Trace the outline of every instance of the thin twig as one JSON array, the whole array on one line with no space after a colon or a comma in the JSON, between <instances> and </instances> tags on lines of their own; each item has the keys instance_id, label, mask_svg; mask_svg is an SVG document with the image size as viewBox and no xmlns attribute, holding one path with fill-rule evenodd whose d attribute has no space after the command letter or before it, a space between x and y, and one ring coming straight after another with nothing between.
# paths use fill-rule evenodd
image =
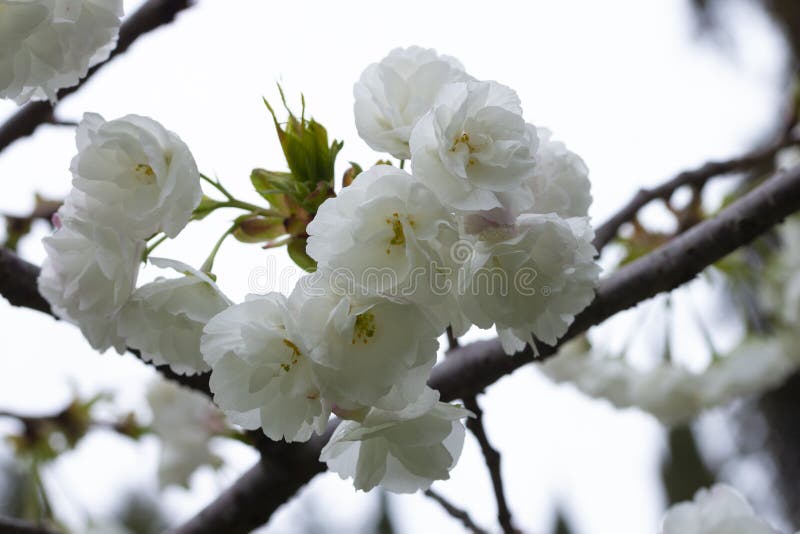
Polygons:
<instances>
[{"instance_id":1,"label":"thin twig","mask_svg":"<svg viewBox=\"0 0 800 534\"><path fill-rule=\"evenodd\" d=\"M48 125L49 124L57 126L72 127L77 127L78 123L77 121L57 119L58 118L52 118L48 121Z\"/></svg>"},{"instance_id":2,"label":"thin twig","mask_svg":"<svg viewBox=\"0 0 800 534\"><path fill-rule=\"evenodd\" d=\"M443 496L432 489L428 489L423 493L438 503L448 514L462 523L466 529L474 534L488 534L487 531L477 526L466 511L452 504Z\"/></svg>"},{"instance_id":3,"label":"thin twig","mask_svg":"<svg viewBox=\"0 0 800 534\"><path fill-rule=\"evenodd\" d=\"M448 342L447 352L451 351L456 348L460 346L459 338L455 336L454 332L451 326L448 326L446 330L446 334Z\"/></svg>"},{"instance_id":4,"label":"thin twig","mask_svg":"<svg viewBox=\"0 0 800 534\"><path fill-rule=\"evenodd\" d=\"M483 425L483 413L478 403L475 394L464 398L464 407L472 412L474 416L467 419L467 427L477 439L489 471L497 506L498 521L505 534L512 534L518 532L513 526L511 513L506 500L501 471L501 457L499 452L493 447L489 441ZM450 515L460 520L472 532L483 532L471 520L468 514L448 502L441 496L429 489L424 493L440 503ZM447 326L446 332L448 343L447 353L450 354L459 347L460 343L451 326Z\"/></svg>"},{"instance_id":5,"label":"thin twig","mask_svg":"<svg viewBox=\"0 0 800 534\"><path fill-rule=\"evenodd\" d=\"M505 534L513 534L519 532L512 524L512 517L506 500L501 470L501 455L489 442L483 423L483 413L476 399L475 395L464 397L464 407L476 416L467 418L467 426L476 438L479 444L490 474L497 505L498 522Z\"/></svg>"},{"instance_id":6,"label":"thin twig","mask_svg":"<svg viewBox=\"0 0 800 534\"><path fill-rule=\"evenodd\" d=\"M677 189L686 186L698 189L702 189L706 182L717 176L730 173L744 171L770 160L782 149L798 143L798 139L787 137L752 151L742 156L723 161L710 161L698 168L682 172L671 179L652 189L641 188L629 202L607 221L596 228L594 243L597 250L601 251L616 235L623 224L633 221L641 209L654 200L660 199L667 201Z\"/></svg>"},{"instance_id":7,"label":"thin twig","mask_svg":"<svg viewBox=\"0 0 800 534\"><path fill-rule=\"evenodd\" d=\"M171 22L179 12L193 5L193 0L149 0L127 18L120 28L117 44L107 60L92 67L84 78L77 85L58 91L58 101L80 89L94 74L115 57L125 52L137 38L148 32ZM47 100L28 103L11 116L0 128L0 152L16 140L30 135L42 124L51 123L55 120L54 113L54 107Z\"/></svg>"}]
</instances>

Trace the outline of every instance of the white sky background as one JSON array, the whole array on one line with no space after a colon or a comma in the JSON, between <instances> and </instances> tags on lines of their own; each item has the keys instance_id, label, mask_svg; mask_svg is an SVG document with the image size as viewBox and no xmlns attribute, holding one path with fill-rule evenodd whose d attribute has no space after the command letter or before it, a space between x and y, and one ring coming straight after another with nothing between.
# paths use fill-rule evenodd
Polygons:
<instances>
[{"instance_id":1,"label":"white sky background","mask_svg":"<svg viewBox=\"0 0 800 534\"><path fill-rule=\"evenodd\" d=\"M738 56L724 56L711 44L693 39L693 22L686 1L642 0L493 2L287 2L201 0L174 24L147 35L57 110L61 119L78 119L84 111L96 111L111 119L130 113L149 115L180 135L192 149L203 172L218 175L238 197L258 202L247 177L254 166L283 171L282 155L261 96L277 101L276 80L283 84L290 102L299 104L299 90L305 93L308 112L325 125L332 137L345 140L336 175L352 160L367 166L379 158L357 136L352 115L352 85L363 69L395 47L419 44L459 58L474 77L499 81L519 91L527 121L550 128L588 162L593 182L593 220L601 222L641 186L658 183L678 171L713 158L735 155L756 142L775 121L782 55L774 28L746 4L736 8L733 24ZM513 514L525 532L548 533L555 504L564 505L578 534L655 532L664 506L657 479L664 434L653 418L634 411L617 412L605 403L586 400L568 388L552 386L529 366L498 382L482 399L489 438L503 453L505 481ZM0 408L45 412L60 408L75 390L87 395L102 389L120 391L119 405L137 406L150 372L132 358L93 354L76 329L32 311L13 309L3 301L0 305ZM116 490L125 487L153 487L158 444L149 439L142 448L112 436L96 434L57 464L48 477L58 509L73 523L83 521L81 508L103 512L113 505ZM0 154L0 212L27 213L35 191L51 197L63 197L70 187L69 162L75 150L70 127L46 127ZM295 499L276 514L266 532L295 532L305 514L315 515L319 522L350 531L375 509L376 495L356 494L349 483L329 474L317 478L302 494L317 500ZM450 481L434 485L481 524L495 529L495 505L481 455L471 435ZM223 290L238 301L252 288L252 275L272 267L276 274L290 265L281 251L272 261L257 245L226 242L215 264ZM242 446L223 447L232 465L217 475L207 471L196 474L191 491L171 488L164 499L178 517L186 517L223 488L256 458ZM401 496L390 500L400 532L461 532L459 525L423 496ZM232 214L226 212L190 226L175 243L164 244L158 253L199 266ZM22 256L39 264L44 256L41 228L21 246ZM254 288L289 290L298 273L295 269L285 283ZM13 104L2 102L0 119L14 111ZM141 2L125 1L126 12Z\"/></svg>"}]
</instances>

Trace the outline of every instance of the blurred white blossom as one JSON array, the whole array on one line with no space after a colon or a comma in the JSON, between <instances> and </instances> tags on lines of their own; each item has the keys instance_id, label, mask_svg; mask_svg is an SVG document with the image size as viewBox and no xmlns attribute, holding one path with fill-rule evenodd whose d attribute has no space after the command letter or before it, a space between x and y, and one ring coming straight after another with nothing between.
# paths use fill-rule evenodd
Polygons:
<instances>
[{"instance_id":1,"label":"blurred white blossom","mask_svg":"<svg viewBox=\"0 0 800 534\"><path fill-rule=\"evenodd\" d=\"M723 484L717 484L709 489L701 489L695 495L693 501L679 503L671 507L663 517L660 534L781 534L762 519L757 517L746 499L733 488Z\"/></svg>"},{"instance_id":2,"label":"blurred white blossom","mask_svg":"<svg viewBox=\"0 0 800 534\"><path fill-rule=\"evenodd\" d=\"M0 0L0 98L12 98L20 105L31 99L48 99L55 101L58 90L76 85L87 73L89 68L106 59L116 44L122 13L122 0Z\"/></svg>"},{"instance_id":3,"label":"blurred white blossom","mask_svg":"<svg viewBox=\"0 0 800 534\"><path fill-rule=\"evenodd\" d=\"M557 382L569 382L587 395L606 399L618 408L637 407L651 414L668 426L686 423L704 410L725 404L738 397L761 392L778 386L800 366L800 356L794 348L796 341L793 337L781 334L773 337L748 339L728 354L718 358L703 372L696 373L673 363L663 362L647 370L639 370L623 359L597 354L582 340L570 342L561 349L558 356L547 361L541 368L544 374Z\"/></svg>"},{"instance_id":4,"label":"blurred white blossom","mask_svg":"<svg viewBox=\"0 0 800 534\"><path fill-rule=\"evenodd\" d=\"M189 476L198 468L205 465L217 467L223 462L209 447L211 438L225 431L225 424L222 414L205 396L166 380L156 380L150 384L147 393L147 400L152 413L151 429L160 439L162 446L158 470L159 482L162 487L173 484L188 487Z\"/></svg>"}]
</instances>

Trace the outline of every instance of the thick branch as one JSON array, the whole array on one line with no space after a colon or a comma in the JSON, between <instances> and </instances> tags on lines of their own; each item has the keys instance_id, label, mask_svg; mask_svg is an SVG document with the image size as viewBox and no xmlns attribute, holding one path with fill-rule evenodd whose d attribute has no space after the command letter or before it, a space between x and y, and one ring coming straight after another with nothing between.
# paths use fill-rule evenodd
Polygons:
<instances>
[{"instance_id":1,"label":"thick branch","mask_svg":"<svg viewBox=\"0 0 800 534\"><path fill-rule=\"evenodd\" d=\"M484 530L476 525L469 515L465 510L459 508L448 501L448 500L430 488L423 493L435 501L451 516L461 522L468 531L474 534L489 534Z\"/></svg>"},{"instance_id":2,"label":"thick branch","mask_svg":"<svg viewBox=\"0 0 800 534\"><path fill-rule=\"evenodd\" d=\"M99 70L109 61L126 51L137 38L146 33L171 22L179 12L191 6L195 0L149 0L125 20L120 29L117 45L107 60L91 68L86 76L75 86L63 89L58 92L58 101L78 90ZM26 104L10 117L0 128L0 152L16 140L32 134L39 125L56 121L54 114L54 108L48 101L39 101Z\"/></svg>"},{"instance_id":3,"label":"thick branch","mask_svg":"<svg viewBox=\"0 0 800 534\"><path fill-rule=\"evenodd\" d=\"M30 308L47 314L59 319L52 311L48 302L38 293L37 280L40 268L20 258L11 250L0 247L0 294L8 300L11 305ZM155 366L164 376L185 386L210 396L209 382L209 373L204 373L192 376L177 375L168 365ZM142 357L137 349L127 349L138 358Z\"/></svg>"},{"instance_id":4,"label":"thick branch","mask_svg":"<svg viewBox=\"0 0 800 534\"><path fill-rule=\"evenodd\" d=\"M662 292L671 290L692 279L704 269L741 246L748 243L800 208L800 166L770 179L722 211L717 217L698 224L655 251L624 267L600 283L595 301L579 315L559 345L619 312ZM325 467L316 461L323 441L316 440L304 445L285 445L285 452L275 453L276 461L286 468L286 473L271 480L271 471L260 464L227 490L202 513L205 521L217 526L241 517L248 517L248 524L266 522L279 504L289 499L301 486ZM476 342L454 349L446 360L434 368L429 384L440 391L442 400L447 401L474 395L502 377L534 359L533 351L529 349L508 357L503 352L498 340ZM27 288L15 288L16 295L35 292L35 276L16 278L29 284ZM192 530L177 530L177 532L220 532L219 528L203 529L201 522L196 518L190 522ZM0 292L11 288L10 276L15 276L14 270L4 272L0 280ZM556 354L557 348L538 344L540 360ZM284 458L305 458L304 462L294 463ZM248 496L251 489L259 489L259 496ZM200 375L196 380L207 381L207 375ZM12 253L0 250L0 257ZM29 269L24 262L21 266L24 270Z\"/></svg>"},{"instance_id":5,"label":"thick branch","mask_svg":"<svg viewBox=\"0 0 800 534\"><path fill-rule=\"evenodd\" d=\"M724 210L715 218L699 224L655 251L623 268L602 282L595 300L575 321L559 345L619 312L662 292L671 290L690 280L711 264L750 241L796 211L800 210L800 165L790 171L772 178ZM510 357L504 354L497 339L472 343L452 350L446 360L434 368L429 385L440 391L442 400L448 401L474 395L503 376L534 359L532 351L527 350ZM261 488L271 504L262 508L261 500L251 498L248 503L256 502L255 508L240 508L237 513L248 515L258 511L262 523L266 522L274 511L273 503L287 501L312 475L303 479L308 473L299 473L290 485L281 480L271 484L269 479L260 480L268 475L256 466L201 513L209 517L213 508L233 519L239 516L228 507L238 502L234 495L239 495L242 486L249 488ZM305 457L315 458L322 447L317 440L305 445L291 445L292 455L300 454L293 449L305 449ZM540 359L554 355L558 348L539 344ZM204 529L197 517L191 521L198 529L175 532L214 533L215 529Z\"/></svg>"},{"instance_id":6,"label":"thick branch","mask_svg":"<svg viewBox=\"0 0 800 534\"><path fill-rule=\"evenodd\" d=\"M326 470L327 466L319 461L320 451L335 429L335 424L331 424L324 436L314 436L309 442L302 444L287 444L283 442L269 442L261 449L262 459L216 499L188 522L170 531L170 534L195 534L208 533L245 534L265 523L276 509L282 505L306 483L318 474Z\"/></svg>"},{"instance_id":7,"label":"thick branch","mask_svg":"<svg viewBox=\"0 0 800 534\"><path fill-rule=\"evenodd\" d=\"M42 524L30 522L19 519L2 516L0 516L0 534L58 534L58 531L52 529Z\"/></svg>"},{"instance_id":8,"label":"thick branch","mask_svg":"<svg viewBox=\"0 0 800 534\"><path fill-rule=\"evenodd\" d=\"M543 360L555 354L558 346L618 313L660 293L669 291L689 281L707 267L743 245L748 243L787 217L800 209L800 165L787 172L776 175L725 209L716 217L698 224L651 253L625 266L601 282L595 299L589 307L576 317L575 321L556 347L538 344L539 359ZM534 352L529 348L511 357L505 355L497 339L472 343L455 349L447 359L433 369L429 385L440 390L442 399L448 401L474 394L523 365L534 360Z\"/></svg>"},{"instance_id":9,"label":"thick branch","mask_svg":"<svg viewBox=\"0 0 800 534\"><path fill-rule=\"evenodd\" d=\"M768 145L754 150L742 156L724 161L710 161L698 168L682 172L670 180L652 189L641 188L628 203L607 221L596 228L594 244L598 251L602 250L616 235L623 224L633 221L641 209L651 202L658 199L668 201L674 192L684 186L702 189L706 182L715 177L720 175L744 171L765 163L771 161L779 150L798 142L796 139L787 136L780 139Z\"/></svg>"},{"instance_id":10,"label":"thick branch","mask_svg":"<svg viewBox=\"0 0 800 534\"><path fill-rule=\"evenodd\" d=\"M476 438L479 444L490 474L497 505L498 521L505 534L513 534L517 532L512 523L512 517L506 500L501 471L501 455L489 442L483 423L483 413L475 396L471 395L464 398L464 407L473 413L476 417L467 419L467 426Z\"/></svg>"},{"instance_id":11,"label":"thick branch","mask_svg":"<svg viewBox=\"0 0 800 534\"><path fill-rule=\"evenodd\" d=\"M0 294L8 300L11 305L29 308L52 315L50 304L38 293L37 280L40 271L38 267L20 258L13 252L4 248L0 248Z\"/></svg>"}]
</instances>

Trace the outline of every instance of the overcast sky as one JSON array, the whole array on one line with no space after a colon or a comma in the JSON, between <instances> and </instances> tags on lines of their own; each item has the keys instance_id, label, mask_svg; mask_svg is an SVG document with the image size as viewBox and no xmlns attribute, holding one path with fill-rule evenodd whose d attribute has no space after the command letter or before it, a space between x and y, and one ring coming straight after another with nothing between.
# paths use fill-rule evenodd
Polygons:
<instances>
[{"instance_id":1,"label":"overcast sky","mask_svg":"<svg viewBox=\"0 0 800 534\"><path fill-rule=\"evenodd\" d=\"M590 213L599 223L641 186L660 182L675 172L712 158L734 155L757 142L775 120L782 54L777 36L768 22L744 3L735 6L731 37L738 45L734 53L723 54L710 42L696 39L688 2L658 0L439 2L411 0L400 2L285 2L201 0L171 25L148 34L57 110L61 119L78 120L85 111L99 112L109 120L131 112L151 116L181 136L192 149L203 173L219 176L238 197L259 201L249 190L249 172L254 166L283 171L282 155L261 97L277 100L276 81L282 82L290 101L299 104L299 91L305 94L308 112L327 127L330 135L345 141L336 174L341 174L350 159L367 166L379 158L357 137L352 114L352 85L364 68L398 46L422 45L459 58L472 76L506 83L520 93L527 121L550 129L585 159L591 171L595 202ZM617 412L606 403L589 401L566 387L555 387L529 366L491 387L482 401L490 440L502 451L511 511L525 532L548 533L556 504L570 511L579 534L654 532L665 503L656 482L664 434L653 418L635 411ZM14 309L0 300L0 409L48 411L59 408L76 390L86 395L103 389L120 391L120 406L139 407L144 384L153 374L133 358L93 354L75 328L31 311ZM58 509L72 522L82 522L82 508L103 511L113 505L117 487L153 487L158 445L150 439L140 448L115 437L97 434L57 464L48 477ZM71 128L46 127L0 154L0 212L22 214L31 208L34 191L60 198L70 189L69 162L75 150ZM281 252L270 253L231 241L225 244L215 266L224 292L238 301L250 290L289 289L297 274ZM494 501L477 445L469 436L462 459L449 480L434 487L471 512L478 523L494 528ZM355 525L375 506L375 495L356 494L349 483L329 474L317 478L301 495L316 497L313 509L322 524L329 520ZM256 456L243 446L223 446L230 465L219 473L199 472L190 491L170 488L164 501L182 517L192 513L252 463ZM460 527L423 496L402 496L391 500L401 532L460 532ZM158 253L199 266L231 214L220 214L190 228L174 243L167 243ZM289 532L309 509L308 499L298 499L281 509L266 532ZM45 254L39 240L47 229L41 227L20 249L24 257L39 264ZM272 287L253 287L253 274L268 268L276 273ZM11 114L14 104L0 102L0 119ZM128 13L141 2L125 1ZM289 282L277 283L281 271Z\"/></svg>"}]
</instances>

